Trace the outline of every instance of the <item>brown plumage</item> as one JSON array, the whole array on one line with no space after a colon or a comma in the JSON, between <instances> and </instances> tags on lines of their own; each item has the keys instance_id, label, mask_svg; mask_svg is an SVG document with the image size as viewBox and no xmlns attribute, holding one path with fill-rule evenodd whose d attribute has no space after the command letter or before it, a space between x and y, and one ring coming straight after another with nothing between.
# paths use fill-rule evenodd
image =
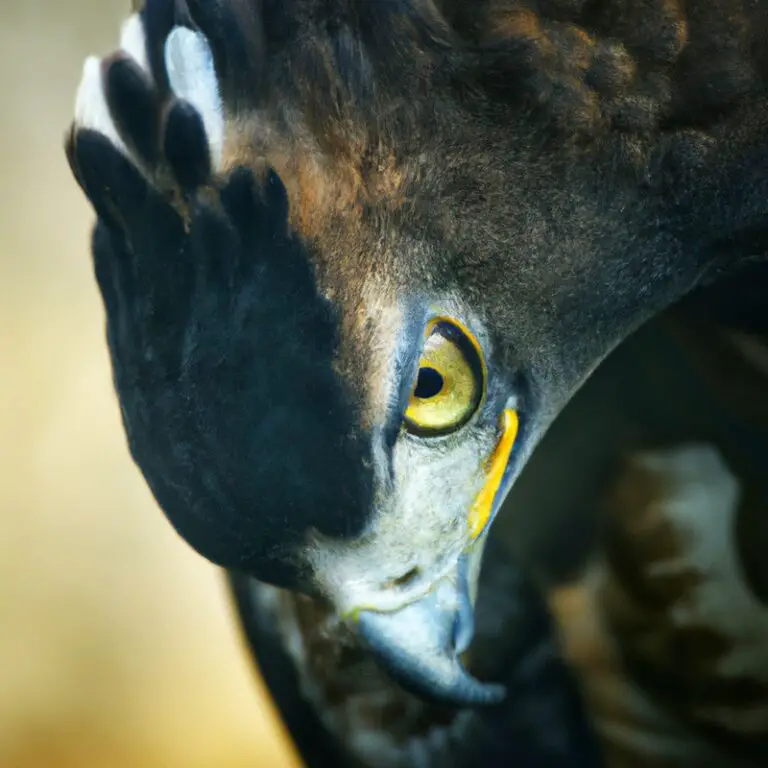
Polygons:
<instances>
[{"instance_id":1,"label":"brown plumage","mask_svg":"<svg viewBox=\"0 0 768 768\"><path fill-rule=\"evenodd\" d=\"M522 4L518 2L382 4L379 8L340 3L321 25L314 3L288 3L277 16L289 19L295 30L274 58L252 28L253 79L237 79L237 114L226 143L224 167L264 160L276 169L290 192L293 225L315 246L320 284L341 305L348 342L341 345L343 365L352 383L371 379L387 359L367 340L384 335L375 324L395 314L398 297L406 287L426 291L456 281L501 335L515 327L516 364L544 367L543 377L569 375L559 366L553 372L537 352L551 334L572 333L570 351L575 359L582 335L595 336L594 315L634 315L632 296L623 296L615 282L632 276L659 300L654 310L686 290L674 272L700 273L741 251L708 253L695 268L688 262L702 246L695 237L677 266L659 255L670 246L663 242L630 267L621 254L625 243L643 237L651 221L670 216L669 228L688 227L693 219L717 241L734 237L731 205L749 215L749 201L729 199L744 192L727 180L712 181L759 147L766 117L763 93L768 64L762 44L768 29L764 4L647 2ZM381 411L383 393L367 393L371 409ZM494 289L502 274L515 294ZM579 318L580 306L591 307L587 318Z\"/></svg>"},{"instance_id":2,"label":"brown plumage","mask_svg":"<svg viewBox=\"0 0 768 768\"><path fill-rule=\"evenodd\" d=\"M582 575L552 597L571 660L578 667L590 709L612 765L706 766L756 766L764 763L768 741L768 657L764 651L768 619L764 482L768 428L764 412L766 341L762 334L714 311L707 320L699 309L674 312L666 324L639 344L629 370L639 371L638 392L648 385L644 402L627 407L632 419L648 416L604 496L600 517L603 531Z\"/></svg>"},{"instance_id":3,"label":"brown plumage","mask_svg":"<svg viewBox=\"0 0 768 768\"><path fill-rule=\"evenodd\" d=\"M399 683L455 704L490 703L493 690L467 678L461 665L480 545L465 531L513 413L520 426L486 511L489 520L511 487L508 510L518 503L535 447L599 364L643 324L698 288L765 256L768 202L766 3L576 2L549 3L314 0L149 1L137 16L125 51L86 71L68 148L73 171L99 215L93 252L106 311L116 385L132 453L162 508L184 538L209 559L242 574L234 582L257 655L283 652L288 683L281 704L294 725L327 709L342 714L330 730L341 748L373 721L391 741L399 718L413 716L401 752L366 754L373 764L430 764L510 763L592 765L596 759L546 620L511 556L487 559L488 605L477 604L478 637L465 660L477 679L503 679L518 697L493 710L446 716L466 724L423 745L424 719L444 717L383 677L374 656ZM659 634L674 646L684 632L670 625L673 603L704 578L685 567L662 587L648 576L648 561L681 554L686 545L660 511L669 490L663 478L629 468L615 502L617 521L603 542L609 584L619 584L617 562L661 608ZM417 391L429 322L445 317L480 361L468 374L484 393L470 419L432 439L409 429L403 414ZM659 398L638 422L647 448L695 440L709 413L665 425ZM386 699L362 725L338 688L347 673L355 689L357 655ZM508 512L496 521L493 536L539 578L546 570ZM616 430L580 485L585 503L607 472L602 460L626 450ZM682 686L708 679L719 645L700 642L704 654ZM248 581L254 578L321 598L323 608ZM590 591L588 597L620 625L622 603ZM349 666L338 679L324 655L330 645ZM303 753L322 763L324 753L304 734ZM657 642L644 664L669 663ZM634 640L625 628L618 644L630 655ZM440 586L454 596L434 606Z\"/></svg>"}]
</instances>

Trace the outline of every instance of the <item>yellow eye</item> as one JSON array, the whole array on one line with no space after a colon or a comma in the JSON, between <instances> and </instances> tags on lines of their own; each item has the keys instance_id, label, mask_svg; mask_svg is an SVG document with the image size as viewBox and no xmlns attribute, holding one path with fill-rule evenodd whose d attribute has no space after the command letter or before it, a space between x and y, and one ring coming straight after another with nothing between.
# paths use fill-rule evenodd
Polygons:
<instances>
[{"instance_id":1,"label":"yellow eye","mask_svg":"<svg viewBox=\"0 0 768 768\"><path fill-rule=\"evenodd\" d=\"M452 321L441 319L432 322L427 330L427 337L405 416L405 426L412 433L423 436L442 435L456 430L466 424L479 407L484 394L484 366L479 345L470 333Z\"/></svg>"}]
</instances>

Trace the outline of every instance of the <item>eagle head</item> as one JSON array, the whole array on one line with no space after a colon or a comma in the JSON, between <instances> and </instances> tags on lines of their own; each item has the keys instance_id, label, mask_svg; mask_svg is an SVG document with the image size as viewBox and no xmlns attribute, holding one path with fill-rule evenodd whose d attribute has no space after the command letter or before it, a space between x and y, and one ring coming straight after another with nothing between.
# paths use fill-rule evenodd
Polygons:
<instances>
[{"instance_id":1,"label":"eagle head","mask_svg":"<svg viewBox=\"0 0 768 768\"><path fill-rule=\"evenodd\" d=\"M104 302L114 380L130 450L161 508L181 536L210 561L267 582L322 597L351 625L398 681L423 695L462 704L498 701L502 688L473 678L460 661L473 636L473 609L484 546L502 501L551 422L604 356L639 325L741 251L717 215L716 194L731 178L726 171L693 184L717 140L683 131L660 139L641 129L616 130L620 115L609 110L617 89L629 89L633 71L628 52L559 31L567 57L554 61L542 39L519 25L507 41L462 35L433 2L281 2L148 0L124 25L119 52L85 64L68 145L71 168L98 215L93 241L94 268Z\"/></svg>"}]
</instances>

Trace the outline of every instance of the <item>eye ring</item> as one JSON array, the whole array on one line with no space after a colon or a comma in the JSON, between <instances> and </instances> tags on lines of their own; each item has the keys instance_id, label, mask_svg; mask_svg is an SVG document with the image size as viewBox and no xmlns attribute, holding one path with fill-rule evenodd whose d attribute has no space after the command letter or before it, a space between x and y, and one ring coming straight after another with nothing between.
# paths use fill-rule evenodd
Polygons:
<instances>
[{"instance_id":1,"label":"eye ring","mask_svg":"<svg viewBox=\"0 0 768 768\"><path fill-rule=\"evenodd\" d=\"M421 437L436 437L452 433L465 426L478 411L486 396L486 367L482 348L470 330L454 319L440 316L430 320L425 330L425 341L404 419L404 428L411 434Z\"/></svg>"}]
</instances>

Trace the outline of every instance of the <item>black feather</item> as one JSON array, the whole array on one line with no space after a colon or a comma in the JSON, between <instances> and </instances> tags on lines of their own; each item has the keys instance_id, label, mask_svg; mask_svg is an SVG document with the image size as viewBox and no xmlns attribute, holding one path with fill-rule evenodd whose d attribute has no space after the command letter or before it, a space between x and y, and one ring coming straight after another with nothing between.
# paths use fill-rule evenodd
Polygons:
<instances>
[{"instance_id":1,"label":"black feather","mask_svg":"<svg viewBox=\"0 0 768 768\"><path fill-rule=\"evenodd\" d=\"M255 106L259 103L264 82L263 66L264 40L261 14L257 3L233 3L220 0L187 0L190 17L195 25L205 36L210 44L224 99L231 105Z\"/></svg>"},{"instance_id":2,"label":"black feather","mask_svg":"<svg viewBox=\"0 0 768 768\"><path fill-rule=\"evenodd\" d=\"M141 13L141 18L146 38L146 51L152 77L161 96L166 97L169 91L169 82L164 59L164 45L168 35L175 24L176 18L175 0L146 0Z\"/></svg>"},{"instance_id":3,"label":"black feather","mask_svg":"<svg viewBox=\"0 0 768 768\"><path fill-rule=\"evenodd\" d=\"M160 126L160 99L151 81L135 62L125 56L119 55L103 63L106 101L121 138L135 151L143 161L151 165L158 161Z\"/></svg>"},{"instance_id":4,"label":"black feather","mask_svg":"<svg viewBox=\"0 0 768 768\"><path fill-rule=\"evenodd\" d=\"M191 104L178 99L169 107L166 118L164 137L164 148L165 156L175 177L182 189L190 191L204 184L210 175L211 167L209 147L203 121L196 109Z\"/></svg>"},{"instance_id":5,"label":"black feather","mask_svg":"<svg viewBox=\"0 0 768 768\"><path fill-rule=\"evenodd\" d=\"M372 481L368 461L369 441L359 428L356 408L333 369L338 329L333 307L318 294L306 248L288 231L285 189L274 172L259 186L249 171L240 168L221 192L221 210L194 200L186 232L178 214L106 140L82 131L74 151L86 182L84 188L97 210L118 211L99 226L93 240L95 266L105 305L115 382L131 452L172 524L191 545L214 562L248 571L270 582L298 577L290 565L292 550L300 545L311 528L336 537L358 534L367 521Z\"/></svg>"}]
</instances>

